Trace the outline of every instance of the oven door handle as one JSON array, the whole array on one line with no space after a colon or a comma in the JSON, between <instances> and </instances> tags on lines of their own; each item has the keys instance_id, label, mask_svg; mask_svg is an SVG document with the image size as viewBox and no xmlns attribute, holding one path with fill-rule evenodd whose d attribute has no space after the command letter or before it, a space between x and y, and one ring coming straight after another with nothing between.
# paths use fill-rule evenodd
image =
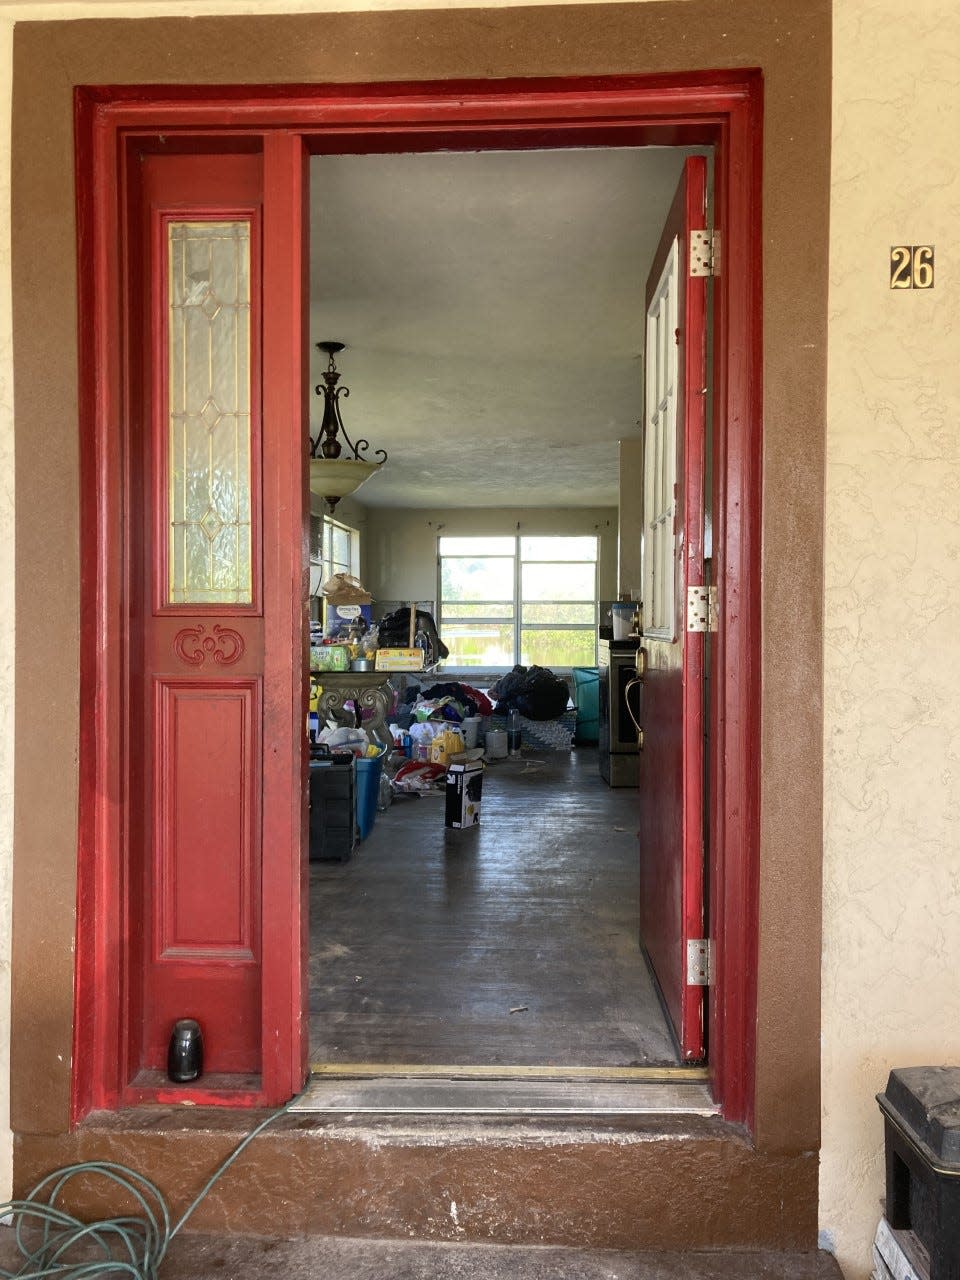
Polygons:
<instances>
[{"instance_id":1,"label":"oven door handle","mask_svg":"<svg viewBox=\"0 0 960 1280\"><path fill-rule=\"evenodd\" d=\"M623 686L623 702L627 710L627 715L634 723L637 744L642 752L644 748L644 734L643 725L638 722L630 703L630 691L634 685L643 685L644 679L642 672L646 670L646 655L642 648L637 656L637 668L636 675ZM640 654L644 654L644 661L642 667L640 661Z\"/></svg>"}]
</instances>

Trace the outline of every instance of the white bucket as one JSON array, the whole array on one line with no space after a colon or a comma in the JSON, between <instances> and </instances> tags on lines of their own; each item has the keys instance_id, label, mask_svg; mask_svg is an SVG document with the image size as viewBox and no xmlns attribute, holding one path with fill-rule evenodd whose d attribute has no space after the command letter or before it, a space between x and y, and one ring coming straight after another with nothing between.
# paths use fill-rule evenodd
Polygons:
<instances>
[{"instance_id":1,"label":"white bucket","mask_svg":"<svg viewBox=\"0 0 960 1280\"><path fill-rule=\"evenodd\" d=\"M462 723L462 728L464 736L465 746L469 749L477 746L479 729L481 722L481 717L477 716L465 718Z\"/></svg>"},{"instance_id":2,"label":"white bucket","mask_svg":"<svg viewBox=\"0 0 960 1280\"><path fill-rule=\"evenodd\" d=\"M631 633L635 606L628 602L616 602L611 605L613 640L619 640L627 638Z\"/></svg>"}]
</instances>

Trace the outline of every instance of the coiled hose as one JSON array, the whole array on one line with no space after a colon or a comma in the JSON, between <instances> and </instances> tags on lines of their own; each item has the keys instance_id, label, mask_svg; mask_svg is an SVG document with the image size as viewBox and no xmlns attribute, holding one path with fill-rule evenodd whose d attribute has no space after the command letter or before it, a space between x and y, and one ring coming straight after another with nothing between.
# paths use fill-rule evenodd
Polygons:
<instances>
[{"instance_id":1,"label":"coiled hose","mask_svg":"<svg viewBox=\"0 0 960 1280\"><path fill-rule=\"evenodd\" d=\"M135 1280L155 1280L170 1243L224 1173L260 1133L298 1101L300 1093L260 1122L218 1166L172 1229L168 1207L159 1188L142 1174L124 1165L108 1162L83 1162L64 1167L43 1177L24 1199L0 1203L0 1219L11 1220L22 1262L17 1270L0 1269L1 1280L90 1280L94 1277L129 1277ZM74 1178L102 1177L135 1202L140 1211L85 1224L56 1205Z\"/></svg>"}]
</instances>

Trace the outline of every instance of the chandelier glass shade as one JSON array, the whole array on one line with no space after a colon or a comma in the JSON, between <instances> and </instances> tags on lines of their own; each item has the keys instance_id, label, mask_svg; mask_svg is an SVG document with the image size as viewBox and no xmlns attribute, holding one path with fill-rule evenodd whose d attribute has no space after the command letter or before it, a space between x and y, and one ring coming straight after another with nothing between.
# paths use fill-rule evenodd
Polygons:
<instances>
[{"instance_id":1,"label":"chandelier glass shade","mask_svg":"<svg viewBox=\"0 0 960 1280\"><path fill-rule=\"evenodd\" d=\"M388 457L384 449L373 450L373 461L364 456L370 451L370 442L362 438L353 443L345 431L340 412L340 398L349 396L349 388L339 386L340 375L335 364L335 357L345 346L343 342L323 341L316 344L318 349L329 357L327 367L321 376L323 380L314 390L324 398L324 413L318 433L310 442L310 489L325 500L331 513L341 498L353 493L372 475L379 470Z\"/></svg>"}]
</instances>

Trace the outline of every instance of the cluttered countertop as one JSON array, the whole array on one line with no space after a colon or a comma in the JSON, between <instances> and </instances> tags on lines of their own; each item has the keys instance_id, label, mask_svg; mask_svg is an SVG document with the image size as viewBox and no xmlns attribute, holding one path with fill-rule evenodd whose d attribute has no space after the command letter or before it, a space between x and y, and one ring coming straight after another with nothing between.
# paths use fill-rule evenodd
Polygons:
<instances>
[{"instance_id":1,"label":"cluttered countertop","mask_svg":"<svg viewBox=\"0 0 960 1280\"><path fill-rule=\"evenodd\" d=\"M342 573L332 576L323 588L326 615L324 623L311 623L310 664L312 672L416 671L429 670L450 653L438 635L435 622L431 614L412 605L392 611L375 623L372 616L372 597L355 576Z\"/></svg>"}]
</instances>

